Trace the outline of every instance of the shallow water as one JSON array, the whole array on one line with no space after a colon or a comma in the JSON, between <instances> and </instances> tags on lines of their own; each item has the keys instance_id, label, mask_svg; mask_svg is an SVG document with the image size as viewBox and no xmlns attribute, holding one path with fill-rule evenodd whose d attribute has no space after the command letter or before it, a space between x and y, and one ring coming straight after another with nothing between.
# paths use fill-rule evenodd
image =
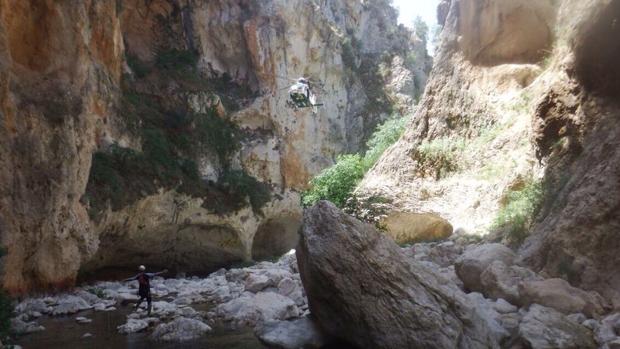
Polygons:
<instances>
[{"instance_id":1,"label":"shallow water","mask_svg":"<svg viewBox=\"0 0 620 349\"><path fill-rule=\"evenodd\" d=\"M131 313L133 307L129 306L119 306L119 310L107 312L84 311L71 316L57 317L42 316L37 322L44 326L47 330L22 336L15 342L25 349L82 348L95 348L99 349L120 348L145 349L198 348L229 349L263 349L268 347L261 344L250 329L233 330L215 326L213 331L196 340L180 343L169 343L154 341L149 338L150 331L125 335L118 333L116 328L126 322L126 316ZM88 324L78 324L75 320L79 315L94 320ZM91 333L92 337L85 338L81 337L86 333Z\"/></svg>"}]
</instances>

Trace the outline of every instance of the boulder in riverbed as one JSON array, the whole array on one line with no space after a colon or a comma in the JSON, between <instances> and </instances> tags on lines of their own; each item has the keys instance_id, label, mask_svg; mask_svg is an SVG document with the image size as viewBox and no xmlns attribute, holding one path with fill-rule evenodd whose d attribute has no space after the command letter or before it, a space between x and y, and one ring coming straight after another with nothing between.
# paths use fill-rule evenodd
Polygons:
<instances>
[{"instance_id":1,"label":"boulder in riverbed","mask_svg":"<svg viewBox=\"0 0 620 349\"><path fill-rule=\"evenodd\" d=\"M521 298L522 305L529 305L535 303L550 307L566 314L576 313L580 312L590 317L602 314L604 312L605 302L601 296L595 292L589 292L573 287L566 281L562 279L548 279L539 281L527 281L519 284L519 291Z\"/></svg>"},{"instance_id":2,"label":"boulder in riverbed","mask_svg":"<svg viewBox=\"0 0 620 349\"><path fill-rule=\"evenodd\" d=\"M168 323L163 323L157 326L152 334L152 338L156 340L166 341L181 342L195 339L200 337L210 331L211 331L211 328L200 320L182 317L179 317Z\"/></svg>"},{"instance_id":3,"label":"boulder in riverbed","mask_svg":"<svg viewBox=\"0 0 620 349\"><path fill-rule=\"evenodd\" d=\"M544 279L529 269L515 265L508 266L499 260L494 260L480 275L481 292L487 297L494 299L502 298L513 304L520 304L519 284L524 281L538 281Z\"/></svg>"},{"instance_id":4,"label":"boulder in riverbed","mask_svg":"<svg viewBox=\"0 0 620 349\"><path fill-rule=\"evenodd\" d=\"M392 212L379 221L379 225L385 229L387 235L391 236L399 244L407 243L426 242L442 240L449 238L453 232L453 227L448 221L437 215L429 213Z\"/></svg>"},{"instance_id":5,"label":"boulder in riverbed","mask_svg":"<svg viewBox=\"0 0 620 349\"><path fill-rule=\"evenodd\" d=\"M335 338L361 347L374 348L455 348L481 349L497 348L498 344L490 332L486 323L474 309L465 296L455 285L450 286L447 280L429 271L421 264L406 257L394 241L371 226L346 215L330 203L322 201L306 211L297 256L302 280L305 287L311 312L325 333Z\"/></svg>"},{"instance_id":6,"label":"boulder in riverbed","mask_svg":"<svg viewBox=\"0 0 620 349\"><path fill-rule=\"evenodd\" d=\"M455 266L457 275L463 282L466 289L470 291L483 292L484 288L481 279L481 274L486 270L489 265L495 261L501 261L504 265L509 266L513 265L517 255L510 248L498 243L491 243L468 247L462 255L457 260Z\"/></svg>"},{"instance_id":7,"label":"boulder in riverbed","mask_svg":"<svg viewBox=\"0 0 620 349\"><path fill-rule=\"evenodd\" d=\"M317 349L322 347L326 344L326 340L320 331L318 327L311 318L306 316L292 321L270 321L259 324L255 331L256 336L265 344L272 348L293 349L303 348L306 349Z\"/></svg>"},{"instance_id":8,"label":"boulder in riverbed","mask_svg":"<svg viewBox=\"0 0 620 349\"><path fill-rule=\"evenodd\" d=\"M546 349L550 348L565 349L593 349L597 347L593 339L591 331L583 326L570 320L564 315L554 309L535 304L533 304L525 315L519 327L519 337L527 348L536 349Z\"/></svg>"},{"instance_id":9,"label":"boulder in riverbed","mask_svg":"<svg viewBox=\"0 0 620 349\"><path fill-rule=\"evenodd\" d=\"M140 319L137 319L129 318L126 323L117 327L118 332L122 334L127 334L139 332L147 328L148 326L148 322Z\"/></svg>"}]
</instances>

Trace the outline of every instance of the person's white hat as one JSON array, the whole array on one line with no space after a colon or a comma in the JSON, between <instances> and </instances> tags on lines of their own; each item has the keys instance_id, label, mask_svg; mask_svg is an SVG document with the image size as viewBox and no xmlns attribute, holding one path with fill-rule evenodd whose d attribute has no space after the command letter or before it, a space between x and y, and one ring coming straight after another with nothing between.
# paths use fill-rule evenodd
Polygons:
<instances>
[{"instance_id":1,"label":"person's white hat","mask_svg":"<svg viewBox=\"0 0 620 349\"><path fill-rule=\"evenodd\" d=\"M146 269L144 265L140 265L139 268L140 271L144 271Z\"/></svg>"}]
</instances>

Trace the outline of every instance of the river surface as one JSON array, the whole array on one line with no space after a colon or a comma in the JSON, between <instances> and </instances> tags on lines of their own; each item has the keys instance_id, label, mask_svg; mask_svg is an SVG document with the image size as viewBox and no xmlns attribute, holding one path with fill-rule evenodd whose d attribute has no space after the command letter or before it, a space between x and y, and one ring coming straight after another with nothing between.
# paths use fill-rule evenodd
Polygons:
<instances>
[{"instance_id":1,"label":"river surface","mask_svg":"<svg viewBox=\"0 0 620 349\"><path fill-rule=\"evenodd\" d=\"M124 324L127 316L132 312L132 305L123 306L117 305L119 309L115 311L102 312L88 311L83 311L70 316L55 317L43 316L37 321L47 329L43 331L21 336L15 343L26 349L54 349L93 348L100 349L120 348L143 349L202 348L225 349L267 349L254 335L252 329L247 328L235 330L213 325L213 330L203 337L196 340L180 343L169 343L151 340L149 336L149 332L137 333L125 335L118 333L117 326ZM90 324L79 324L74 319L79 316L83 316L93 320ZM91 337L83 338L85 333L91 333ZM195 310L202 310L200 306L196 306ZM206 303L203 308L207 307Z\"/></svg>"}]
</instances>

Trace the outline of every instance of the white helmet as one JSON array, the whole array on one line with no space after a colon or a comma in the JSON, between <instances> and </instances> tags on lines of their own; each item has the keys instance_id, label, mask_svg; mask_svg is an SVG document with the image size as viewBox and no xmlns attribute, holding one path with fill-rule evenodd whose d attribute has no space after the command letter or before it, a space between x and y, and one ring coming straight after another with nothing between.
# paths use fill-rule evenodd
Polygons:
<instances>
[{"instance_id":1,"label":"white helmet","mask_svg":"<svg viewBox=\"0 0 620 349\"><path fill-rule=\"evenodd\" d=\"M141 271L145 271L145 269L146 269L144 265L140 265L138 269Z\"/></svg>"}]
</instances>

